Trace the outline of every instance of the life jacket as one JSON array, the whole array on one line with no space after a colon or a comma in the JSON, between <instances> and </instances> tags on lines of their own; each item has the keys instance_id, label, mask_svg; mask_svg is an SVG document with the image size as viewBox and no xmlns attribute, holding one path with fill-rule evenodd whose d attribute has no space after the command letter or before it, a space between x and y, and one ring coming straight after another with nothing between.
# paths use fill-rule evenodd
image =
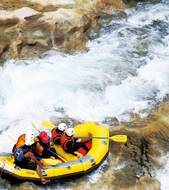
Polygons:
<instances>
[{"instance_id":1,"label":"life jacket","mask_svg":"<svg viewBox=\"0 0 169 190\"><path fill-rule=\"evenodd\" d=\"M38 136L34 138L35 143L35 147L34 148L37 154L38 153L41 157L42 155L44 150L49 148L50 147L50 143L46 144L43 143Z\"/></svg>"},{"instance_id":2,"label":"life jacket","mask_svg":"<svg viewBox=\"0 0 169 190\"><path fill-rule=\"evenodd\" d=\"M60 145L61 144L60 140L63 133L63 132L58 130L57 128L53 128L51 132L53 140L54 143Z\"/></svg>"},{"instance_id":3,"label":"life jacket","mask_svg":"<svg viewBox=\"0 0 169 190\"><path fill-rule=\"evenodd\" d=\"M25 145L25 138L26 134L23 134L19 136L17 142L14 146L13 151L14 152L19 148Z\"/></svg>"},{"instance_id":4,"label":"life jacket","mask_svg":"<svg viewBox=\"0 0 169 190\"><path fill-rule=\"evenodd\" d=\"M82 154L84 157L91 148L91 141L88 142L83 144L87 147L86 148L82 147L81 147L76 151Z\"/></svg>"},{"instance_id":5,"label":"life jacket","mask_svg":"<svg viewBox=\"0 0 169 190\"><path fill-rule=\"evenodd\" d=\"M27 135L23 134L21 135L20 135L17 141L17 142L14 146L13 150L11 151L13 151L15 160L19 161L23 161L25 158L24 159L24 154L32 150L29 149L31 148L27 148L29 147L25 145L25 136Z\"/></svg>"},{"instance_id":6,"label":"life jacket","mask_svg":"<svg viewBox=\"0 0 169 190\"><path fill-rule=\"evenodd\" d=\"M73 149L75 141L73 137L71 137L67 136L64 132L61 136L60 140L60 144L63 149L67 152L71 151ZM68 142L72 142L72 147L71 145L70 150L68 149L67 144Z\"/></svg>"}]
</instances>

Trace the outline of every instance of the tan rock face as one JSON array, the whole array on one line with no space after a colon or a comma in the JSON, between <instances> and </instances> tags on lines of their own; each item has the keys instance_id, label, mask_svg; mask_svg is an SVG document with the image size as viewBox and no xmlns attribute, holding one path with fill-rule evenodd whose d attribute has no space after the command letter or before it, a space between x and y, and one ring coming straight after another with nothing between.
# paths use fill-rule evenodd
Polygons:
<instances>
[{"instance_id":1,"label":"tan rock face","mask_svg":"<svg viewBox=\"0 0 169 190\"><path fill-rule=\"evenodd\" d=\"M110 5L114 7L123 9L128 7L128 6L133 4L135 2L132 0L127 0L129 1L123 0L117 0L119 1L115 0L102 0L103 4L107 5L111 6Z\"/></svg>"},{"instance_id":2,"label":"tan rock face","mask_svg":"<svg viewBox=\"0 0 169 190\"><path fill-rule=\"evenodd\" d=\"M84 33L86 27L87 29L90 25L90 21L91 21L88 17L78 13L74 10L69 10L61 8L54 12L45 13L44 16L39 19L40 22L46 22L50 27L52 35L51 34L52 46L63 51L73 52L76 50L80 50L85 48L85 43L87 39L87 37Z\"/></svg>"},{"instance_id":3,"label":"tan rock face","mask_svg":"<svg viewBox=\"0 0 169 190\"><path fill-rule=\"evenodd\" d=\"M103 11L105 15L106 11L103 10L111 9L114 6L120 8L126 7L126 4L121 0L112 1L106 0L60 0L1 0L0 7L0 60L4 61L11 58L27 58L37 56L44 52L48 50L53 49L70 53L81 50L87 50L86 43L89 37L90 30L97 31L99 28L98 20Z\"/></svg>"},{"instance_id":4,"label":"tan rock face","mask_svg":"<svg viewBox=\"0 0 169 190\"><path fill-rule=\"evenodd\" d=\"M74 0L27 0L27 2L35 3L39 4L44 7L46 7L52 5L56 7L61 7L70 8L74 6L76 4Z\"/></svg>"},{"instance_id":5,"label":"tan rock face","mask_svg":"<svg viewBox=\"0 0 169 190\"><path fill-rule=\"evenodd\" d=\"M19 9L18 9L14 11L13 12L14 16L18 18L21 22L24 22L26 18L32 17L33 16L41 14L39 12L34 10L34 9L28 7L24 7Z\"/></svg>"},{"instance_id":6,"label":"tan rock face","mask_svg":"<svg viewBox=\"0 0 169 190\"><path fill-rule=\"evenodd\" d=\"M33 183L24 182L26 183L22 183L21 185L14 187L11 188L11 190L36 190L40 189L33 184Z\"/></svg>"},{"instance_id":7,"label":"tan rock face","mask_svg":"<svg viewBox=\"0 0 169 190\"><path fill-rule=\"evenodd\" d=\"M155 178L154 174L154 170L160 168L166 161L160 158L167 153L169 149L168 145L169 141L169 101L167 101L158 108L152 112L149 116L145 118L141 118L137 115L132 115L132 121L127 123L122 123L114 130L112 130L112 134L128 134L128 140L127 144L116 144L112 142L110 146L110 152L112 153L113 159L110 158L110 166L122 164L126 162L127 164L118 172L114 172L115 177L112 183L117 187L121 190L126 189L132 190L136 189L140 190L141 189L160 190L160 184ZM113 172L113 170L109 169L105 172Z\"/></svg>"},{"instance_id":8,"label":"tan rock face","mask_svg":"<svg viewBox=\"0 0 169 190\"><path fill-rule=\"evenodd\" d=\"M15 25L19 22L19 18L18 20L17 16L14 15L13 12L8 11L4 10L0 10L0 22L1 28L3 26L7 28L8 27L11 25Z\"/></svg>"}]
</instances>

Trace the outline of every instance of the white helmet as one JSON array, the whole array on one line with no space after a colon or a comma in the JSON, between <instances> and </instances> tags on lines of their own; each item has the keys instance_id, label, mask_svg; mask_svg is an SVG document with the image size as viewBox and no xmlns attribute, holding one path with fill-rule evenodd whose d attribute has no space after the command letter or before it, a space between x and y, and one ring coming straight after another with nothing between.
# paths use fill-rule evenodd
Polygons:
<instances>
[{"instance_id":1,"label":"white helmet","mask_svg":"<svg viewBox=\"0 0 169 190\"><path fill-rule=\"evenodd\" d=\"M67 128L65 132L66 134L66 135L71 137L72 136L76 133L75 132L74 128L68 128L68 130Z\"/></svg>"},{"instance_id":2,"label":"white helmet","mask_svg":"<svg viewBox=\"0 0 169 190\"><path fill-rule=\"evenodd\" d=\"M67 127L68 126L64 123L60 123L58 126L58 128L60 131L64 131Z\"/></svg>"},{"instance_id":3,"label":"white helmet","mask_svg":"<svg viewBox=\"0 0 169 190\"><path fill-rule=\"evenodd\" d=\"M34 142L34 133L30 131L26 133L25 140L25 145L29 146L33 144Z\"/></svg>"}]
</instances>

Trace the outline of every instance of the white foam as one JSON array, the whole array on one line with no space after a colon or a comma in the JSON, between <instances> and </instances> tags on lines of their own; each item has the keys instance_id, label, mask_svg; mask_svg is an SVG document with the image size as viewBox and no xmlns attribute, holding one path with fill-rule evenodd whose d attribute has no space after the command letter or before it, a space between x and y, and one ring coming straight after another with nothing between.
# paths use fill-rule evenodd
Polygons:
<instances>
[{"instance_id":1,"label":"white foam","mask_svg":"<svg viewBox=\"0 0 169 190\"><path fill-rule=\"evenodd\" d=\"M163 99L169 92L169 88L168 84L169 78L169 56L164 56L167 52L169 35L165 36L165 45L155 40L146 51L151 50L147 56L137 55L134 53L130 55L133 50L139 53L135 46L137 43L144 43L145 35L141 40L137 33L133 33L128 40L129 30L125 28L130 24L130 18L129 21L110 33L102 35L100 38L88 43L91 50L87 53L81 53L74 55L67 55L56 53L50 53L45 57L28 61L8 61L0 70L0 129L9 128L5 133L1 135L1 142L6 138L6 133L18 135L28 129L32 128L31 123L35 122L38 124L43 120L53 117L58 117L67 115L78 120L87 121L101 121L106 117L117 117L124 119L126 113L133 112L140 112L145 113L144 109L149 109L154 103ZM11 147L2 143L2 148L7 150ZM58 108L64 108L64 113L57 112ZM160 52L160 54L155 55L153 51ZM119 32L125 35L120 36ZM166 17L166 12L163 13ZM9 143L12 146L13 142Z\"/></svg>"},{"instance_id":2,"label":"white foam","mask_svg":"<svg viewBox=\"0 0 169 190\"><path fill-rule=\"evenodd\" d=\"M169 188L169 183L168 179L169 173L169 156L168 154L165 158L161 158L166 161L166 165L162 168L161 169L156 171L156 177L161 183L161 190L168 190Z\"/></svg>"},{"instance_id":3,"label":"white foam","mask_svg":"<svg viewBox=\"0 0 169 190\"><path fill-rule=\"evenodd\" d=\"M91 174L90 174L87 176L88 180L88 184L90 187L90 184L94 184L95 183L101 178L104 172L103 169L108 165L108 161L106 159L101 166Z\"/></svg>"},{"instance_id":4,"label":"white foam","mask_svg":"<svg viewBox=\"0 0 169 190\"><path fill-rule=\"evenodd\" d=\"M155 4L157 5L150 4L146 4L143 9L142 5L141 7L142 11L139 11L139 5L136 9L130 10L128 12L129 16L128 19L128 23L132 25L133 26L143 26L151 24L153 20L154 21L163 20L163 21L167 20L168 22L169 17L168 13L169 11L169 7L164 4Z\"/></svg>"}]
</instances>

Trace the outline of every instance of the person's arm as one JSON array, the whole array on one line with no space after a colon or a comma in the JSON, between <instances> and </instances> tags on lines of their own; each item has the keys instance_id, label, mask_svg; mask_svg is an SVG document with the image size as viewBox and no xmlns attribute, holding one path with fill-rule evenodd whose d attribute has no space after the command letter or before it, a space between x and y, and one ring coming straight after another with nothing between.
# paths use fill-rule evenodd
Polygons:
<instances>
[{"instance_id":1,"label":"person's arm","mask_svg":"<svg viewBox=\"0 0 169 190\"><path fill-rule=\"evenodd\" d=\"M37 161L32 152L28 152L23 156L28 159L29 159L35 163L38 164L39 163L38 160Z\"/></svg>"},{"instance_id":2,"label":"person's arm","mask_svg":"<svg viewBox=\"0 0 169 190\"><path fill-rule=\"evenodd\" d=\"M76 142L87 143L91 141L91 138L78 138Z\"/></svg>"},{"instance_id":3,"label":"person's arm","mask_svg":"<svg viewBox=\"0 0 169 190\"><path fill-rule=\"evenodd\" d=\"M39 142L36 142L35 147L35 151L41 156L43 153L44 149L40 144Z\"/></svg>"},{"instance_id":4,"label":"person's arm","mask_svg":"<svg viewBox=\"0 0 169 190\"><path fill-rule=\"evenodd\" d=\"M83 157L81 155L81 154L76 151L72 148L73 144L73 142L68 142L67 145L67 152L73 155L78 157L79 158Z\"/></svg>"},{"instance_id":5,"label":"person's arm","mask_svg":"<svg viewBox=\"0 0 169 190\"><path fill-rule=\"evenodd\" d=\"M92 138L75 138L75 142L80 143L86 143L92 140L90 139Z\"/></svg>"}]
</instances>

